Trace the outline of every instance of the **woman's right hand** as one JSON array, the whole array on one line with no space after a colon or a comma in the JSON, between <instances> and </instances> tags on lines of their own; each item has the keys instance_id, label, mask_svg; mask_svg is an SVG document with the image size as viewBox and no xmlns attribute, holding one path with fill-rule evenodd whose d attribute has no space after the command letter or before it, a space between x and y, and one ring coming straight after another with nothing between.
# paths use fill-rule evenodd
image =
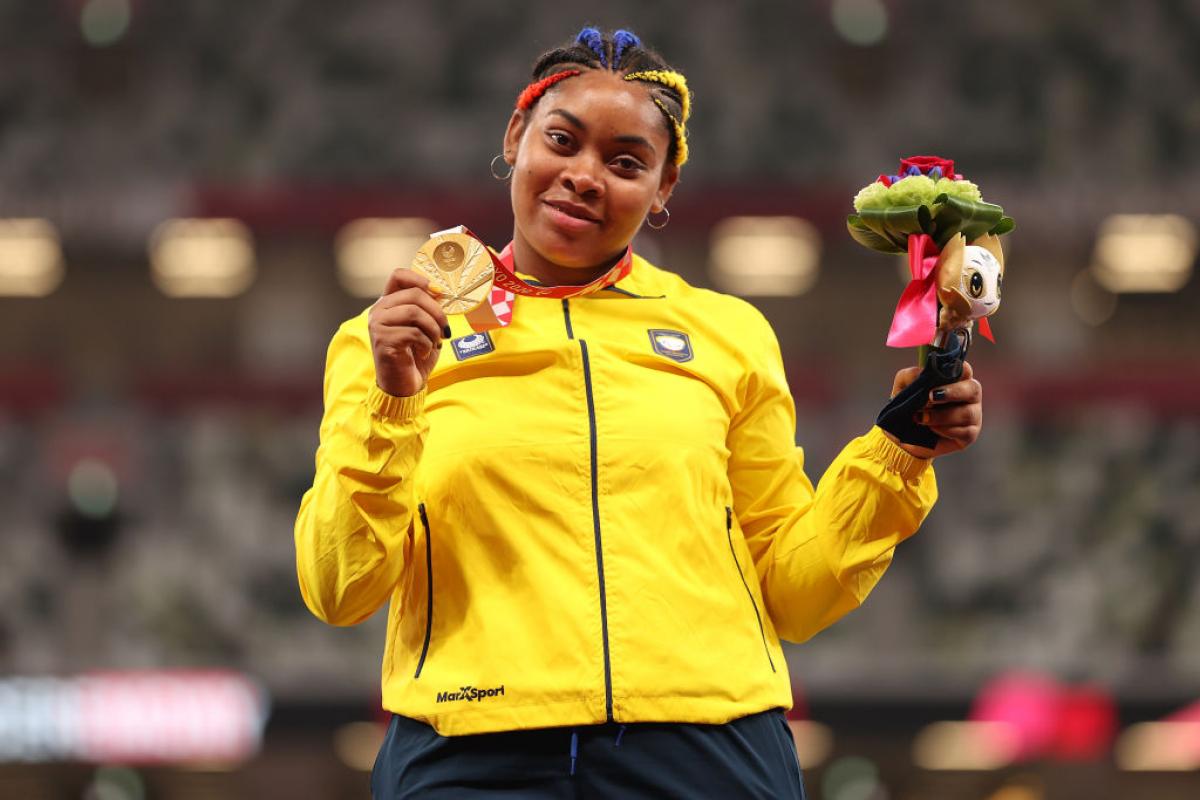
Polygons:
<instances>
[{"instance_id":1,"label":"woman's right hand","mask_svg":"<svg viewBox=\"0 0 1200 800\"><path fill-rule=\"evenodd\" d=\"M384 293L371 309L368 316L368 325L374 359L377 385L385 393L395 396L411 396L421 391L438 358L443 338L450 335L447 317L430 292L428 278L414 270L399 267L389 277Z\"/></svg>"}]
</instances>

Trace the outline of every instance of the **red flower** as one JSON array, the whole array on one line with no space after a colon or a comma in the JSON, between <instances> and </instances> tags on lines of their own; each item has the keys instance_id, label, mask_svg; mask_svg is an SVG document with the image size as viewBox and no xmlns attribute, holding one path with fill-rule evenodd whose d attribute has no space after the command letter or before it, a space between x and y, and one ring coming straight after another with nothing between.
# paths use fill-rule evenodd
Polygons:
<instances>
[{"instance_id":1,"label":"red flower","mask_svg":"<svg viewBox=\"0 0 1200 800\"><path fill-rule=\"evenodd\" d=\"M947 178L955 176L954 162L950 159L946 159L936 156L914 156L901 159L900 163L899 174L903 175L909 167L917 167L922 174L928 174L933 167L940 167L942 175Z\"/></svg>"}]
</instances>

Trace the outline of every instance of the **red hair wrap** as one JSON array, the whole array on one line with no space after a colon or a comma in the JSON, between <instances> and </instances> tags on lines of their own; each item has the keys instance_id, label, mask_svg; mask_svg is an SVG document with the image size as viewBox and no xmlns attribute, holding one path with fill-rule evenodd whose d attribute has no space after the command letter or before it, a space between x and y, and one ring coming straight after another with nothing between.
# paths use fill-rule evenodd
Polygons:
<instances>
[{"instance_id":1,"label":"red hair wrap","mask_svg":"<svg viewBox=\"0 0 1200 800\"><path fill-rule=\"evenodd\" d=\"M527 86L519 95L516 102L516 108L523 111L528 110L550 87L567 78L581 74L581 70L566 70L551 75Z\"/></svg>"}]
</instances>

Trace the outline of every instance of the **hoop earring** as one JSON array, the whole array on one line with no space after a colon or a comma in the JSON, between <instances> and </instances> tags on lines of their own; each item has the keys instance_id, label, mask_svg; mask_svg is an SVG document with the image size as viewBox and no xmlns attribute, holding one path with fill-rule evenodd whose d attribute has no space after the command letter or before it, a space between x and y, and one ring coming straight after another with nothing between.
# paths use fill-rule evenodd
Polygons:
<instances>
[{"instance_id":1,"label":"hoop earring","mask_svg":"<svg viewBox=\"0 0 1200 800\"><path fill-rule=\"evenodd\" d=\"M505 158L504 154L498 154L490 161L490 170L492 177L499 181L505 181L512 177L513 170L513 166L505 161L508 167L507 173L501 174L497 172L496 162L499 160L504 160Z\"/></svg>"},{"instance_id":2,"label":"hoop earring","mask_svg":"<svg viewBox=\"0 0 1200 800\"><path fill-rule=\"evenodd\" d=\"M670 212L665 206L661 212L667 216L662 220L661 224L655 224L651 214L648 214L646 218L646 224L653 229L660 230L664 228L669 224L670 218Z\"/></svg>"}]
</instances>

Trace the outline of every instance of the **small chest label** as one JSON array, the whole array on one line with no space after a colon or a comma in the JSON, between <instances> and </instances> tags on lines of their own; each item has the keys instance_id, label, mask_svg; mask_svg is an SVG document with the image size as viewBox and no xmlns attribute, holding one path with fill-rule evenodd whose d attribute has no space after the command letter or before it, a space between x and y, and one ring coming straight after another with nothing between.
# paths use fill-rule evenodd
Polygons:
<instances>
[{"instance_id":1,"label":"small chest label","mask_svg":"<svg viewBox=\"0 0 1200 800\"><path fill-rule=\"evenodd\" d=\"M654 352L681 363L692 360L693 356L692 347L688 335L680 331L661 329L649 329L648 333Z\"/></svg>"},{"instance_id":2,"label":"small chest label","mask_svg":"<svg viewBox=\"0 0 1200 800\"><path fill-rule=\"evenodd\" d=\"M460 361L494 351L494 344L487 331L456 338L451 341L456 359Z\"/></svg>"}]
</instances>

